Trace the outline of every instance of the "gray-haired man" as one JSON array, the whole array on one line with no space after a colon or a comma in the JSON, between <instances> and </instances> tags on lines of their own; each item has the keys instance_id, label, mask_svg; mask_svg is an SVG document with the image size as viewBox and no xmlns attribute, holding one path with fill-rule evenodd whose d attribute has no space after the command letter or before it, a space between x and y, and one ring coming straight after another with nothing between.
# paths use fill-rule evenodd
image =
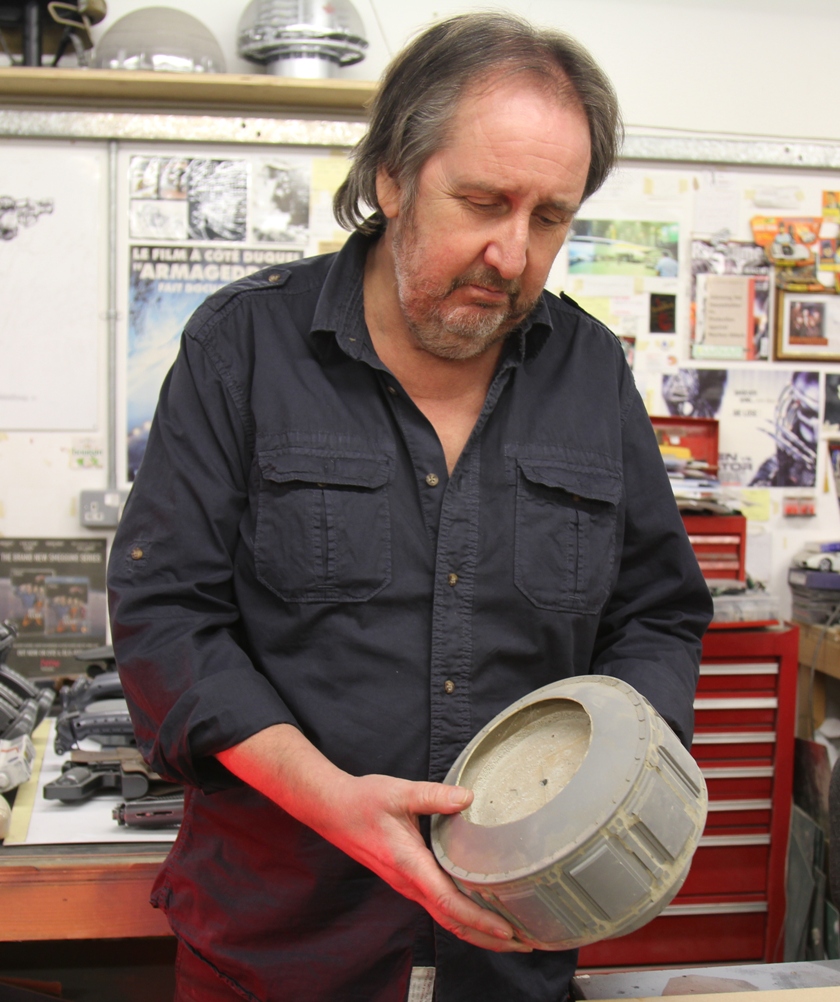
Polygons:
<instances>
[{"instance_id":1,"label":"gray-haired man","mask_svg":"<svg viewBox=\"0 0 840 1002\"><path fill-rule=\"evenodd\" d=\"M620 123L612 88L589 56L573 41L497 13L452 18L421 35L389 68L349 179L336 198L337 217L357 229L339 255L263 271L212 296L187 325L179 358L164 386L146 455L115 543L110 573L114 641L141 746L159 772L189 784L185 822L153 893L180 939L178 998L394 1002L435 997L441 1002L563 999L576 956L532 951L508 922L459 893L427 850L427 815L467 807L472 793L439 782L471 735L514 699L557 678L594 671L623 677L645 694L688 742L701 634L709 617L709 599L677 514L654 437L616 339L572 303L543 293L543 285L581 201L602 183L615 159Z\"/></svg>"}]
</instances>

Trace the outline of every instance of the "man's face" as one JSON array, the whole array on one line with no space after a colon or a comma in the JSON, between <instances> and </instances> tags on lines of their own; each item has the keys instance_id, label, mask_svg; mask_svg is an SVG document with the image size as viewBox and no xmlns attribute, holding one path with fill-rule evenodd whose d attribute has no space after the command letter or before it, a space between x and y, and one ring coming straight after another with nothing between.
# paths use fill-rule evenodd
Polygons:
<instances>
[{"instance_id":1,"label":"man's face","mask_svg":"<svg viewBox=\"0 0 840 1002\"><path fill-rule=\"evenodd\" d=\"M406 206L401 190L386 176L379 181L380 204L388 218L401 312L419 345L436 356L460 360L478 355L519 325L535 306L582 197L590 161L590 136L585 112L575 106L559 106L557 98L522 78L512 78L466 96L455 115L448 145L431 156L420 172L414 206Z\"/></svg>"}]
</instances>

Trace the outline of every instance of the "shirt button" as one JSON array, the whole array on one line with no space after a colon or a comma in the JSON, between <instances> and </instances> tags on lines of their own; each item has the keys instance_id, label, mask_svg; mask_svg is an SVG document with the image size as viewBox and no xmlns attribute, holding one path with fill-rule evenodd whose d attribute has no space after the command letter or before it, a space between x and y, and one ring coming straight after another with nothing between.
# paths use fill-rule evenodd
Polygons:
<instances>
[{"instance_id":1,"label":"shirt button","mask_svg":"<svg viewBox=\"0 0 840 1002\"><path fill-rule=\"evenodd\" d=\"M450 680L446 680L444 684L444 690L446 694L453 694L455 690L455 685L454 681Z\"/></svg>"},{"instance_id":2,"label":"shirt button","mask_svg":"<svg viewBox=\"0 0 840 1002\"><path fill-rule=\"evenodd\" d=\"M268 276L268 282L275 283L279 281L281 277L281 275L277 273L273 273Z\"/></svg>"},{"instance_id":3,"label":"shirt button","mask_svg":"<svg viewBox=\"0 0 840 1002\"><path fill-rule=\"evenodd\" d=\"M425 477L425 481L429 487L436 487L439 483L439 478L435 473L430 473Z\"/></svg>"},{"instance_id":4,"label":"shirt button","mask_svg":"<svg viewBox=\"0 0 840 1002\"><path fill-rule=\"evenodd\" d=\"M447 578L448 584L453 587L457 584L458 580L458 575L455 573L448 573Z\"/></svg>"},{"instance_id":5,"label":"shirt button","mask_svg":"<svg viewBox=\"0 0 840 1002\"><path fill-rule=\"evenodd\" d=\"M130 552L130 556L132 560L141 560L144 556L144 551L139 547L134 547Z\"/></svg>"},{"instance_id":6,"label":"shirt button","mask_svg":"<svg viewBox=\"0 0 840 1002\"><path fill-rule=\"evenodd\" d=\"M388 385L387 387L387 391L392 395L397 395L397 389L392 385Z\"/></svg>"}]
</instances>

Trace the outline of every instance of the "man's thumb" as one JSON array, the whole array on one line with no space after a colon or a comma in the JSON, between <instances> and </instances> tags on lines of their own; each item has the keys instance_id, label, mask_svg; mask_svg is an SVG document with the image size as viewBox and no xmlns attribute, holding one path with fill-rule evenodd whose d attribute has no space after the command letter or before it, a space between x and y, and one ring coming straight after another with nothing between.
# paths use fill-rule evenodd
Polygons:
<instances>
[{"instance_id":1,"label":"man's thumb","mask_svg":"<svg viewBox=\"0 0 840 1002\"><path fill-rule=\"evenodd\" d=\"M474 795L472 791L464 787L433 783L426 783L419 799L423 802L417 805L417 814L431 814L435 813L448 814L456 813L466 808L472 803Z\"/></svg>"}]
</instances>

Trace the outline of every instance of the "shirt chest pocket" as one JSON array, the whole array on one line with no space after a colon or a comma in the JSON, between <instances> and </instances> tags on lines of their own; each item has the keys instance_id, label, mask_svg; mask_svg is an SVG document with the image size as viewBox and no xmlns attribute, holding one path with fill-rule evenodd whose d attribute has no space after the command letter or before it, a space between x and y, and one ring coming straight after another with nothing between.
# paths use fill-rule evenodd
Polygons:
<instances>
[{"instance_id":1,"label":"shirt chest pocket","mask_svg":"<svg viewBox=\"0 0 840 1002\"><path fill-rule=\"evenodd\" d=\"M616 473L595 467L589 468L518 458L517 465L514 578L516 586L539 608L585 614L598 613L608 596L616 551L617 506L621 496L621 482Z\"/></svg>"},{"instance_id":2,"label":"shirt chest pocket","mask_svg":"<svg viewBox=\"0 0 840 1002\"><path fill-rule=\"evenodd\" d=\"M391 536L388 485L393 467L388 457L328 454L322 451L296 449L266 451L259 454L260 478L255 538L255 562L258 579L286 602L359 602L368 600L388 585L391 579Z\"/></svg>"}]
</instances>

